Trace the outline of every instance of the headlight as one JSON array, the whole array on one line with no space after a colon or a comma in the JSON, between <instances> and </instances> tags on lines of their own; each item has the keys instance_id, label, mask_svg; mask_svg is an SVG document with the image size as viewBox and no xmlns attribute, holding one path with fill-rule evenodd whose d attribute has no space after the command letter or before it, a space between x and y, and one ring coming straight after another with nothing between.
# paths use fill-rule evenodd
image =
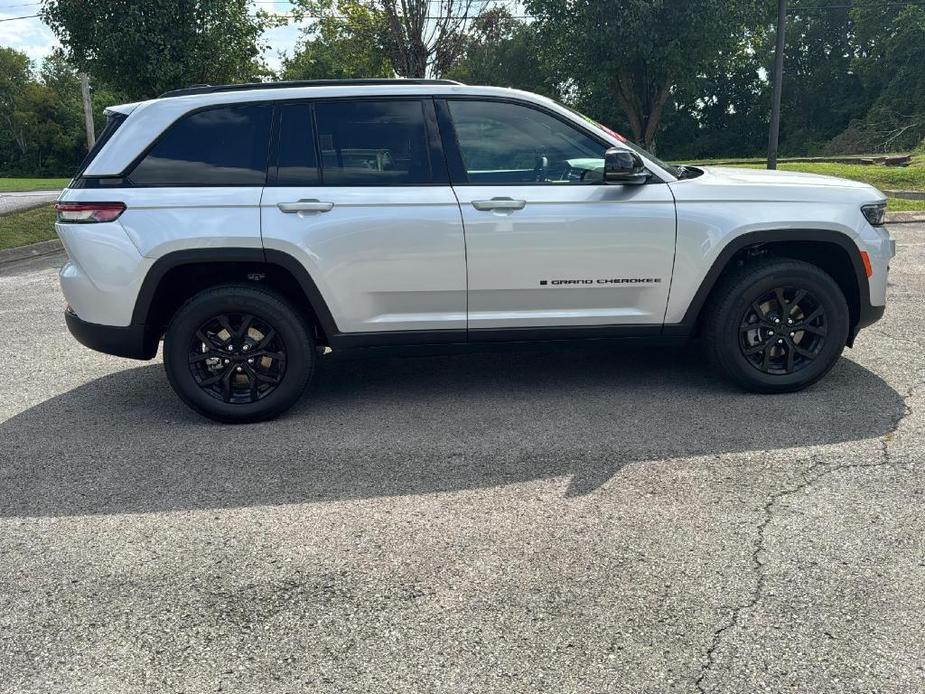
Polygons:
<instances>
[{"instance_id":1,"label":"headlight","mask_svg":"<svg viewBox=\"0 0 925 694\"><path fill-rule=\"evenodd\" d=\"M870 204L862 206L861 210L868 222L873 226L881 226L885 223L886 207L886 202L882 202L880 203Z\"/></svg>"}]
</instances>

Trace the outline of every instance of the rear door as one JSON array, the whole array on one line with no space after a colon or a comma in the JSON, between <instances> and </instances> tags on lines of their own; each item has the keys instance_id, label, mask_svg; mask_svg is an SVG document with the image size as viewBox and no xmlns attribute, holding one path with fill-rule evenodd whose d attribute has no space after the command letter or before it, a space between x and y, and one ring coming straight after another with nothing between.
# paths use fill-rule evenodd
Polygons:
<instances>
[{"instance_id":1,"label":"rear door","mask_svg":"<svg viewBox=\"0 0 925 694\"><path fill-rule=\"evenodd\" d=\"M288 252L305 266L330 309L339 332L379 342L382 336L415 339L424 331L436 333L434 339L465 340L466 290L465 248L459 207L449 182L441 151L432 98L358 98L281 104L278 108L278 145L260 205L264 248Z\"/></svg>"},{"instance_id":2,"label":"rear door","mask_svg":"<svg viewBox=\"0 0 925 694\"><path fill-rule=\"evenodd\" d=\"M675 250L675 208L670 188L659 180L645 185L603 185L603 157L608 144L551 112L527 104L498 100L459 98L439 102L442 129L452 133L445 141L466 231L469 291L468 325L471 339L479 339L480 330L590 326L646 326L658 332L664 319Z\"/></svg>"}]
</instances>

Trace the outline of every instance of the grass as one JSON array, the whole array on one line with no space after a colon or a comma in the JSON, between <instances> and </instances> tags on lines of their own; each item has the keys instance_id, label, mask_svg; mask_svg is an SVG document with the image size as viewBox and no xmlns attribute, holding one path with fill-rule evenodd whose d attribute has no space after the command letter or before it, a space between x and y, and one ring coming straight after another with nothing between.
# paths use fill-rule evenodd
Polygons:
<instances>
[{"instance_id":1,"label":"grass","mask_svg":"<svg viewBox=\"0 0 925 694\"><path fill-rule=\"evenodd\" d=\"M69 179L61 178L0 178L0 193L7 192L24 192L42 190L59 190L67 186Z\"/></svg>"},{"instance_id":2,"label":"grass","mask_svg":"<svg viewBox=\"0 0 925 694\"><path fill-rule=\"evenodd\" d=\"M26 211L0 217L0 250L45 241L56 238L54 223L56 214L53 206L49 205Z\"/></svg>"},{"instance_id":3,"label":"grass","mask_svg":"<svg viewBox=\"0 0 925 694\"><path fill-rule=\"evenodd\" d=\"M778 168L783 171L794 171L840 177L870 184L882 190L925 191L925 155L916 155L908 167L887 167L879 165L861 165L818 162L804 163L796 163L780 162ZM763 169L765 165L754 160L742 160L741 164L737 163L729 165L747 168Z\"/></svg>"},{"instance_id":4,"label":"grass","mask_svg":"<svg viewBox=\"0 0 925 694\"><path fill-rule=\"evenodd\" d=\"M925 200L910 200L889 198L888 200L887 207L888 211L893 212L925 212Z\"/></svg>"}]
</instances>

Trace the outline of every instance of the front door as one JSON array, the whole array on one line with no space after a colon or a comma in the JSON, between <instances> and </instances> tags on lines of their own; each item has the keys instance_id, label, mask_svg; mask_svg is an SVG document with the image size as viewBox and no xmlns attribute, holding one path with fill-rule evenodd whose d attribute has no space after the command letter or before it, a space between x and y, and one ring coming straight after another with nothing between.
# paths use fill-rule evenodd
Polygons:
<instances>
[{"instance_id":1,"label":"front door","mask_svg":"<svg viewBox=\"0 0 925 694\"><path fill-rule=\"evenodd\" d=\"M660 326L664 319L674 259L676 222L673 197L668 186L660 182L637 185L603 185L603 155L608 145L549 112L522 104L491 100L451 99L447 101L466 181L453 185L464 217L468 264L468 324L471 339L482 329L587 326Z\"/></svg>"}]
</instances>

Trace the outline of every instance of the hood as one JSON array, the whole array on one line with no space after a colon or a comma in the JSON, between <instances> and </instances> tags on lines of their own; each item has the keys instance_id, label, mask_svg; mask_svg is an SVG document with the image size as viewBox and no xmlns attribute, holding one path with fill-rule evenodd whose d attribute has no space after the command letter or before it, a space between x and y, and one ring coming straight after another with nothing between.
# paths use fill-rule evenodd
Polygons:
<instances>
[{"instance_id":1,"label":"hood","mask_svg":"<svg viewBox=\"0 0 925 694\"><path fill-rule=\"evenodd\" d=\"M706 166L699 168L705 172L700 177L671 182L672 190L678 199L777 201L809 202L816 201L875 202L886 198L879 190L867 184L837 177L797 172L757 169Z\"/></svg>"},{"instance_id":2,"label":"hood","mask_svg":"<svg viewBox=\"0 0 925 694\"><path fill-rule=\"evenodd\" d=\"M745 184L774 185L798 185L863 189L872 189L871 185L847 179L817 174L789 171L725 167L703 167L705 171L709 171L713 175L729 181Z\"/></svg>"}]
</instances>

